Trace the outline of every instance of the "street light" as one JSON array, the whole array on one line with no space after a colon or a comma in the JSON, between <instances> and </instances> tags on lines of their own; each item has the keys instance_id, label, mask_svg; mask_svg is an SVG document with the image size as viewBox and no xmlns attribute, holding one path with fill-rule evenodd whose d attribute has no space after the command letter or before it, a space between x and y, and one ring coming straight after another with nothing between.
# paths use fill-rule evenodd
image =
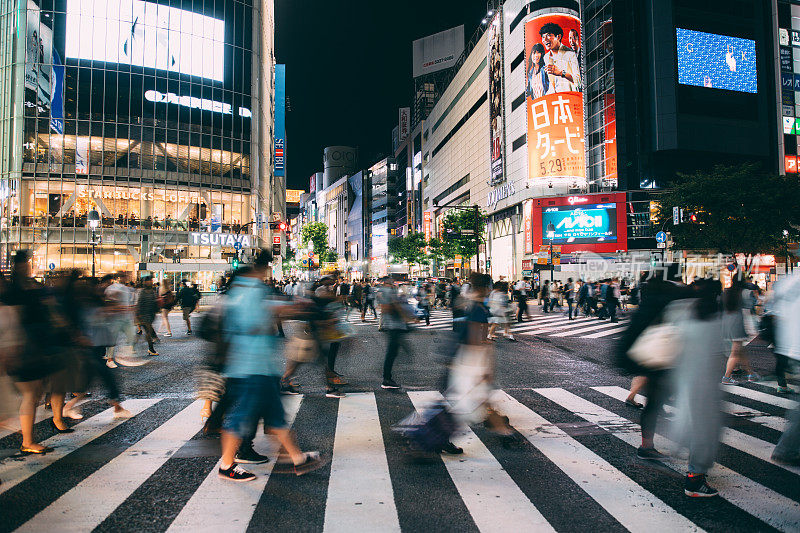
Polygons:
<instances>
[{"instance_id":1,"label":"street light","mask_svg":"<svg viewBox=\"0 0 800 533\"><path fill-rule=\"evenodd\" d=\"M550 255L551 277L551 283L553 282L554 274L553 249L553 241L555 234L555 228L554 224L550 221L546 229L547 236L550 242L549 244L550 250Z\"/></svg>"},{"instance_id":2,"label":"street light","mask_svg":"<svg viewBox=\"0 0 800 533\"><path fill-rule=\"evenodd\" d=\"M92 231L92 278L95 278L96 260L96 230L100 223L100 214L95 210L93 209L87 213L87 221Z\"/></svg>"}]
</instances>

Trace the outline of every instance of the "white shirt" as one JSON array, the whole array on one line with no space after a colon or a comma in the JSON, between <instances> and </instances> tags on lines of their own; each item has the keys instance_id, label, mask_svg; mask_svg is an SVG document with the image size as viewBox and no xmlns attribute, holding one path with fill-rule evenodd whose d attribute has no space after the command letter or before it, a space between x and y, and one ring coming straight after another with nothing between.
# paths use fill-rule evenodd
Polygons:
<instances>
[{"instance_id":1,"label":"white shirt","mask_svg":"<svg viewBox=\"0 0 800 533\"><path fill-rule=\"evenodd\" d=\"M550 80L550 86L547 94L579 91L581 88L581 74L576 53L570 48L562 44L557 50L546 52L545 57L545 65L553 64L560 70L571 75L573 82L562 76L557 76L553 74L549 74Z\"/></svg>"}]
</instances>

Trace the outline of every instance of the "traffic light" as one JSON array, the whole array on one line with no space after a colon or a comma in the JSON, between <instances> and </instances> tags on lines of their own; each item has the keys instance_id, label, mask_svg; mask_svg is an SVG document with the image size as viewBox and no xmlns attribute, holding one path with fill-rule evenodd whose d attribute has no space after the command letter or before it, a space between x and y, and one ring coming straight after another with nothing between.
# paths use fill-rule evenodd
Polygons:
<instances>
[{"instance_id":1,"label":"traffic light","mask_svg":"<svg viewBox=\"0 0 800 533\"><path fill-rule=\"evenodd\" d=\"M696 213L692 212L690 213L689 214L689 221L692 223L696 223L698 222L698 218Z\"/></svg>"},{"instance_id":2,"label":"traffic light","mask_svg":"<svg viewBox=\"0 0 800 533\"><path fill-rule=\"evenodd\" d=\"M238 270L239 266L239 259L237 258L233 258L231 262L232 270L234 271Z\"/></svg>"},{"instance_id":3,"label":"traffic light","mask_svg":"<svg viewBox=\"0 0 800 533\"><path fill-rule=\"evenodd\" d=\"M279 223L279 225L278 229L283 232L288 232L289 230L289 226L287 222L282 221L282 222Z\"/></svg>"}]
</instances>

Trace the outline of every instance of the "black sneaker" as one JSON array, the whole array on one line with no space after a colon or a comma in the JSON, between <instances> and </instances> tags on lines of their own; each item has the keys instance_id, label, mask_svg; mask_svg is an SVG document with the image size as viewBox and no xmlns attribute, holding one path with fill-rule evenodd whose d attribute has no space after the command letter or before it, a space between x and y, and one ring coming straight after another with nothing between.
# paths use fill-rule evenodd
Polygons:
<instances>
[{"instance_id":1,"label":"black sneaker","mask_svg":"<svg viewBox=\"0 0 800 533\"><path fill-rule=\"evenodd\" d=\"M384 380L381 385L381 388L386 389L400 389L401 387L400 385L393 380L391 379L387 379L389 380Z\"/></svg>"},{"instance_id":2,"label":"black sneaker","mask_svg":"<svg viewBox=\"0 0 800 533\"><path fill-rule=\"evenodd\" d=\"M252 446L240 447L235 457L236 463L253 464L262 464L268 462L269 458L256 452Z\"/></svg>"},{"instance_id":3,"label":"black sneaker","mask_svg":"<svg viewBox=\"0 0 800 533\"><path fill-rule=\"evenodd\" d=\"M687 475L685 479L684 490L685 494L690 497L703 498L713 497L718 495L718 491L708 485L705 474L700 474L692 476Z\"/></svg>"},{"instance_id":4,"label":"black sneaker","mask_svg":"<svg viewBox=\"0 0 800 533\"><path fill-rule=\"evenodd\" d=\"M326 392L326 397L331 398L344 398L346 395L342 392L337 389L328 389Z\"/></svg>"},{"instance_id":5,"label":"black sneaker","mask_svg":"<svg viewBox=\"0 0 800 533\"><path fill-rule=\"evenodd\" d=\"M647 448L639 447L636 454L638 458L648 460L662 460L666 458L666 456L657 451L655 448Z\"/></svg>"},{"instance_id":6,"label":"black sneaker","mask_svg":"<svg viewBox=\"0 0 800 533\"><path fill-rule=\"evenodd\" d=\"M280 392L285 395L297 395L301 394L299 390L295 385L290 382L282 382Z\"/></svg>"},{"instance_id":7,"label":"black sneaker","mask_svg":"<svg viewBox=\"0 0 800 533\"><path fill-rule=\"evenodd\" d=\"M218 473L219 477L230 481L241 482L251 481L255 479L255 475L244 470L235 463L233 463L230 468L227 469L219 468Z\"/></svg>"},{"instance_id":8,"label":"black sneaker","mask_svg":"<svg viewBox=\"0 0 800 533\"><path fill-rule=\"evenodd\" d=\"M452 455L459 455L464 453L463 449L457 446L451 442L449 442L444 446L442 447L441 452L446 453Z\"/></svg>"}]
</instances>

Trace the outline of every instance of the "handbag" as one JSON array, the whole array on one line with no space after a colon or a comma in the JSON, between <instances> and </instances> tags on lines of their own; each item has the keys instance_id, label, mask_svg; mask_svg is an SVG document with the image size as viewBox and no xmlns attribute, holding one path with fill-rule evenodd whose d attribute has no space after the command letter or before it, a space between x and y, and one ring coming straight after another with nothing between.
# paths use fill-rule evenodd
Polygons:
<instances>
[{"instance_id":1,"label":"handbag","mask_svg":"<svg viewBox=\"0 0 800 533\"><path fill-rule=\"evenodd\" d=\"M316 342L311 338L303 336L294 336L286 343L285 352L286 359L294 362L303 363L311 362L317 359L318 355L318 347Z\"/></svg>"},{"instance_id":2,"label":"handbag","mask_svg":"<svg viewBox=\"0 0 800 533\"><path fill-rule=\"evenodd\" d=\"M683 348L680 323L692 302L684 300L679 300L670 303L662 313L662 318L649 326L639 335L627 353L631 360L643 368L650 370L660 370L672 368L675 364Z\"/></svg>"}]
</instances>

